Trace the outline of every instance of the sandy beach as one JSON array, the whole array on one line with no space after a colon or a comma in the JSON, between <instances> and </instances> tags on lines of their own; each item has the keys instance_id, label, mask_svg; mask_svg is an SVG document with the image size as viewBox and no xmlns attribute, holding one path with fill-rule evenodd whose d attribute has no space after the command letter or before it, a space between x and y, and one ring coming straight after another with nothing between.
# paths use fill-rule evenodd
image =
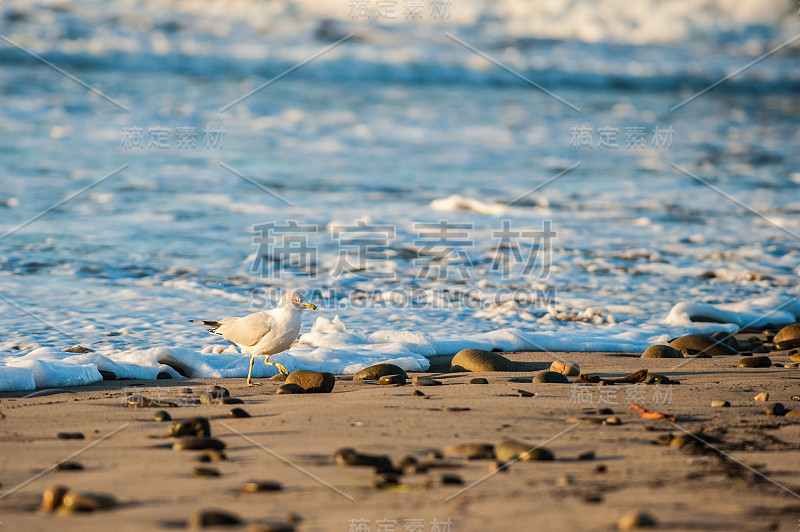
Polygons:
<instances>
[{"instance_id":1,"label":"sandy beach","mask_svg":"<svg viewBox=\"0 0 800 532\"><path fill-rule=\"evenodd\" d=\"M789 409L800 405L791 398L800 392L800 375L795 368L737 368L737 356L690 360L640 359L638 354L525 352L503 354L517 363L518 372L448 373L450 357L436 357L428 374L443 383L439 386L385 385L338 375L332 394L274 395L281 382L266 379L261 387L246 387L243 379L128 380L103 382L47 396L23 398L28 392L3 393L0 399L0 518L3 530L146 530L186 528L202 510L221 510L241 520L233 529L268 530L352 530L560 530L593 531L615 530L622 515L639 510L655 520L657 530L760 531L796 531L800 517L800 418L764 415L764 408L777 401ZM179 404L183 396L196 398L218 384L244 404L190 405L164 408L176 422L201 415L210 421L211 436L225 442L225 460L196 461L204 451L171 450L175 439L167 436L170 423L152 420L157 408L128 408L124 400L132 393ZM679 381L678 385L584 385L531 383L531 378L556 357L577 361L583 374L615 379L642 369ZM495 445L506 438L552 451L554 461L515 461L499 472L494 460L438 454L448 446L470 443ZM43 491L52 485L113 496L116 507L85 513L46 512L40 509ZM341 447L390 458L396 469L410 455L418 464L399 473L378 475L372 467L338 465L333 456ZM676 414L678 420L648 419L628 407L632 399L650 410ZM251 493L239 491L246 481L278 482L282 490ZM84 467L80 470L54 470L51 466L67 459ZM228 412L237 406L250 414L249 418L228 418ZM197 476L196 467L214 468L219 476ZM786 352L772 352L772 363L788 363ZM621 424L596 424L589 418L606 419L616 415ZM84 439L59 439L61 432L84 434ZM768 403L753 400L760 392L769 392ZM714 400L727 400L731 407L711 407ZM468 384L475 377L485 377L489 384ZM696 433L704 442L685 436Z\"/></svg>"}]
</instances>

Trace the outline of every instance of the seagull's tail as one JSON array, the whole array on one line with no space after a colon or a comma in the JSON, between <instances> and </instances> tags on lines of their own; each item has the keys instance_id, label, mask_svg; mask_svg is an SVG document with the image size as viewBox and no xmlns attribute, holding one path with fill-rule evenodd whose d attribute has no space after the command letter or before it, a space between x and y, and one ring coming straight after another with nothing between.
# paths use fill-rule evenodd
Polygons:
<instances>
[{"instance_id":1,"label":"seagull's tail","mask_svg":"<svg viewBox=\"0 0 800 532\"><path fill-rule=\"evenodd\" d=\"M216 333L216 329L220 327L221 325L222 324L216 321L196 320L189 320L190 322L204 325L210 327L212 327L212 329L208 329L208 332L215 333Z\"/></svg>"}]
</instances>

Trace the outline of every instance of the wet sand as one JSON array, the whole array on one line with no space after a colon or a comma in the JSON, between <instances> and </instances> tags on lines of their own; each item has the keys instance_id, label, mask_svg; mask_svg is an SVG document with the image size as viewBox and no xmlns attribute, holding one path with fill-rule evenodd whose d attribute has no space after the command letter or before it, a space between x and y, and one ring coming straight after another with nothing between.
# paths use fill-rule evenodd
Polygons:
<instances>
[{"instance_id":1,"label":"wet sand","mask_svg":"<svg viewBox=\"0 0 800 532\"><path fill-rule=\"evenodd\" d=\"M151 381L107 381L48 396L23 399L28 392L0 393L0 530L148 530L184 528L191 517L204 509L221 509L240 517L242 531L264 520L297 521L296 530L424 530L551 530L616 531L618 518L630 510L644 510L658 522L657 530L760 531L797 531L800 514L800 418L767 416L753 396L764 391L790 409L800 407L791 397L800 393L800 370L787 368L737 368L738 356L686 361L671 359L641 359L635 354L575 353L510 353L505 356L522 364L518 373L437 373L449 367L449 357L435 357L429 373L444 383L434 387L388 386L340 375L331 394L274 395L281 382L264 379L262 387L248 388L242 379L194 379ZM448 457L446 467L400 476L398 486L375 488L376 473L369 467L341 466L331 456L345 446L367 454L388 455L395 464L409 454L424 462L430 453L456 443L496 443L506 438L546 447L556 456L554 461L520 461L490 476L493 460ZM189 387L196 397L214 385L224 386L245 404L165 407L175 421L195 416L208 417L213 437L225 441L227 459L204 463L194 461L201 451L173 451L167 433L170 423L152 421L156 408L127 408L123 399L132 392L177 402L180 390ZM681 381L678 385L623 385L531 384L530 379L556 357L577 361L583 373L617 378L643 368ZM43 489L55 484L114 496L120 505L107 510L69 515L39 511ZM567 419L593 415L598 408L611 408L622 425L579 424ZM681 447L655 444L656 439L687 434L699 433L721 453L699 442ZM272 480L284 486L280 492L241 493L238 486L249 480ZM73 453L84 470L47 472L22 487L15 488ZM677 414L677 422L645 418L627 407L632 399L652 410ZM192 473L196 466L217 468L220 477L198 477ZM253 417L232 419L225 415L238 405ZM441 484L442 474L457 475L464 484ZM58 432L81 432L86 439L58 439ZM729 400L729 408L711 408L712 400ZM771 353L772 362L787 363L788 355ZM485 377L490 384L467 384L476 376ZM534 392L535 397L520 397L518 389ZM593 459L577 459L590 451Z\"/></svg>"}]
</instances>

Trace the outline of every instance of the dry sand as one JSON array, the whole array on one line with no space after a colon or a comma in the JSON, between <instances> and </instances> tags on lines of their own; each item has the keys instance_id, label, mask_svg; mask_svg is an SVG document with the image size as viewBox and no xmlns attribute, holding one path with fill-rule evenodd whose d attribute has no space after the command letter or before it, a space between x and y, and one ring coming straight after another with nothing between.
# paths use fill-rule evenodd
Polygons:
<instances>
[{"instance_id":1,"label":"dry sand","mask_svg":"<svg viewBox=\"0 0 800 532\"><path fill-rule=\"evenodd\" d=\"M55 395L25 399L22 392L0 394L0 530L148 530L185 528L187 519L204 509L222 509L239 516L249 527L263 520L300 516L297 530L379 531L568 530L613 531L620 516L631 510L644 510L658 521L657 530L762 531L798 531L800 519L800 418L767 416L753 397L764 390L788 408L800 407L790 396L800 394L800 370L787 368L737 369L738 356L696 359L676 370L674 359L639 359L637 355L586 353L512 353L507 357L529 364L519 373L466 373L438 375L445 385L433 387L387 386L339 376L332 394L273 395L280 382L267 380L258 388L246 388L243 379L201 379L103 382ZM423 461L430 451L452 444L472 442L495 444L505 437L550 448L557 460L513 463L508 470L489 476L492 460L449 459L453 468L403 475L400 488L376 489L371 468L337 466L331 455L341 447L390 456L395 463L409 454ZM216 384L227 387L253 417L232 419L225 416L235 405L167 407L174 420L203 415L211 420L212 435L226 442L227 460L201 464L195 461L198 451L173 451L167 433L169 424L152 421L154 408L125 408L122 397L132 389L149 396L175 400L179 390L188 386L198 395ZM549 366L554 356L577 361L584 373L616 378L642 368L680 380L676 386L579 386L572 384L530 384L536 369ZM114 509L84 514L58 515L38 510L43 490L53 484L113 495L121 504ZM680 448L653 444L659 436L702 430L724 454L706 448ZM599 408L611 408L623 421L619 426L568 423L567 419L592 413ZM650 409L677 413L678 421L648 420L627 407L632 397ZM277 480L285 488L279 492L239 493L238 486L248 480ZM17 490L17 486L83 448L72 460L85 466L81 471L48 471ZM191 473L196 466L215 467L222 475L200 478ZM460 476L463 485L443 485L439 478L446 473ZM56 438L61 431L84 433L85 440ZM730 408L711 408L710 402L719 399L730 401ZM448 367L449 358L437 357L433 370ZM487 377L489 385L466 384L475 376ZM536 397L519 397L517 389L535 391ZM578 455L593 450L593 460L577 460ZM772 354L773 362L788 362L788 356ZM528 384L511 381L527 377ZM417 388L427 397L412 395Z\"/></svg>"}]
</instances>

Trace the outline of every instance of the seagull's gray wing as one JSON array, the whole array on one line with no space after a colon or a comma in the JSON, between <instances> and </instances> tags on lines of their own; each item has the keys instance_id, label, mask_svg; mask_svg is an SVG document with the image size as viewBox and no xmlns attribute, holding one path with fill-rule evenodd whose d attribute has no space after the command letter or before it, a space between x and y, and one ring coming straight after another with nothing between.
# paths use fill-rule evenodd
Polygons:
<instances>
[{"instance_id":1,"label":"seagull's gray wing","mask_svg":"<svg viewBox=\"0 0 800 532\"><path fill-rule=\"evenodd\" d=\"M267 312L257 312L241 318L228 318L221 320L221 326L217 328L216 333L238 345L249 347L256 345L261 339L269 333L272 328L272 322L271 318Z\"/></svg>"}]
</instances>

